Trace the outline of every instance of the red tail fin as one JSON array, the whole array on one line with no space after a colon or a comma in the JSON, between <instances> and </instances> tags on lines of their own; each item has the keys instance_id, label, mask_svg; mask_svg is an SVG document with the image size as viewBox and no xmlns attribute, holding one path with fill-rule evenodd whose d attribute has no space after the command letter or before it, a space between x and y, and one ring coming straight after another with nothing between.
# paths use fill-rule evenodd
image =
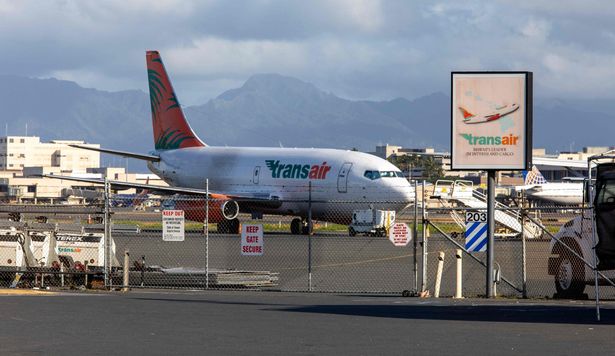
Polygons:
<instances>
[{"instance_id":1,"label":"red tail fin","mask_svg":"<svg viewBox=\"0 0 615 356\"><path fill-rule=\"evenodd\" d=\"M475 115L469 112L465 109L463 107L459 107L460 110L462 111L464 118L465 119L475 116Z\"/></svg>"},{"instance_id":2,"label":"red tail fin","mask_svg":"<svg viewBox=\"0 0 615 356\"><path fill-rule=\"evenodd\" d=\"M190 127L185 118L161 59L158 51L147 51L146 56L153 129L155 148L157 150L162 150L192 147L199 147L206 146L196 135Z\"/></svg>"}]
</instances>

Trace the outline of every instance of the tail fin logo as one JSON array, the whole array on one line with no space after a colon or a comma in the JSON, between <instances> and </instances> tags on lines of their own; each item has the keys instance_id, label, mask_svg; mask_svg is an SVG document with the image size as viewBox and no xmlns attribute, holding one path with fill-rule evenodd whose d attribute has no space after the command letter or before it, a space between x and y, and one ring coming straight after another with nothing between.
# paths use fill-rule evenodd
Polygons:
<instances>
[{"instance_id":1,"label":"tail fin logo","mask_svg":"<svg viewBox=\"0 0 615 356\"><path fill-rule=\"evenodd\" d=\"M146 57L151 110L154 135L155 150L163 150L193 147L203 147L205 145L193 132L185 118L177 97L173 89L169 78L167 74L160 56L157 51L148 51Z\"/></svg>"},{"instance_id":2,"label":"tail fin logo","mask_svg":"<svg viewBox=\"0 0 615 356\"><path fill-rule=\"evenodd\" d=\"M537 168L536 166L533 166L531 170L531 171L524 172L525 174L525 180L524 184L527 185L534 185L545 184L548 182L547 181L542 174Z\"/></svg>"},{"instance_id":3,"label":"tail fin logo","mask_svg":"<svg viewBox=\"0 0 615 356\"><path fill-rule=\"evenodd\" d=\"M459 107L464 117L465 122L466 121L470 119L470 118L475 116L475 115L471 113L464 108L463 107Z\"/></svg>"},{"instance_id":4,"label":"tail fin logo","mask_svg":"<svg viewBox=\"0 0 615 356\"><path fill-rule=\"evenodd\" d=\"M162 83L160 74L154 70L148 69L148 76L150 99L150 105L153 118L157 119L160 108L160 104L163 98L163 91L166 92L164 85Z\"/></svg>"}]
</instances>

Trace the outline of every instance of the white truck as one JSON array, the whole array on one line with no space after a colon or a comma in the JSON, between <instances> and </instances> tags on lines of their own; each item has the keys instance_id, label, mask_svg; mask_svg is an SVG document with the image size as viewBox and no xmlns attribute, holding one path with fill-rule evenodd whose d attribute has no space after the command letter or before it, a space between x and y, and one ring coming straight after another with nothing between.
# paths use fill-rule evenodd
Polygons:
<instances>
[{"instance_id":1,"label":"white truck","mask_svg":"<svg viewBox=\"0 0 615 356\"><path fill-rule=\"evenodd\" d=\"M390 227L395 223L395 211L368 209L363 210L353 210L352 221L348 229L350 236L354 236L358 233L361 233L372 236L386 236Z\"/></svg>"},{"instance_id":2,"label":"white truck","mask_svg":"<svg viewBox=\"0 0 615 356\"><path fill-rule=\"evenodd\" d=\"M565 223L551 241L550 251L552 255L548 262L548 273L554 276L557 297L564 298L578 298L583 296L586 285L594 283L594 271L590 266L594 266L594 228L596 233L595 250L598 261L597 268L605 277L615 281L615 163L599 163L597 167L593 198L593 210L584 210L581 215ZM607 284L605 278L599 278L599 284Z\"/></svg>"}]
</instances>

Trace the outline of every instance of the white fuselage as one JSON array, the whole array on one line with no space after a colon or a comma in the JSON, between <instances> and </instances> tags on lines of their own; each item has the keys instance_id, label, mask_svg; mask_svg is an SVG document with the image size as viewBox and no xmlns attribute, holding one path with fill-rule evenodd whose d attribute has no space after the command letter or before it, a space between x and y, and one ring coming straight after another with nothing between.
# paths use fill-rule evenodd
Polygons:
<instances>
[{"instance_id":1,"label":"white fuselage","mask_svg":"<svg viewBox=\"0 0 615 356\"><path fill-rule=\"evenodd\" d=\"M312 202L312 216L317 219L333 221L348 221L353 210L369 208L399 211L414 200L414 190L407 180L403 178L399 169L387 161L367 153L329 149L221 147L196 147L157 152L161 162L149 162L148 167L170 185L203 189L209 181L209 191L231 196L284 201L279 208L260 209L266 213L291 215L307 217L308 199Z\"/></svg>"},{"instance_id":2,"label":"white fuselage","mask_svg":"<svg viewBox=\"0 0 615 356\"><path fill-rule=\"evenodd\" d=\"M526 193L529 199L532 199L564 205L579 205L583 203L584 192L583 183L571 183L547 183L533 186L526 188Z\"/></svg>"},{"instance_id":3,"label":"white fuselage","mask_svg":"<svg viewBox=\"0 0 615 356\"><path fill-rule=\"evenodd\" d=\"M513 105L502 107L502 108L485 115L468 117L463 120L466 124L475 124L488 122L497 120L516 111L520 106L517 104L511 104Z\"/></svg>"}]
</instances>

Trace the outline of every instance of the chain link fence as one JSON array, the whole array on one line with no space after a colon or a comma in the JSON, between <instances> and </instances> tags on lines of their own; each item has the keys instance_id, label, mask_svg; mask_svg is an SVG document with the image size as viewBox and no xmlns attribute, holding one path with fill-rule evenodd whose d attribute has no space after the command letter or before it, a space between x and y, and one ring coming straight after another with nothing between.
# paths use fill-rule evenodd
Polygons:
<instances>
[{"instance_id":1,"label":"chain link fence","mask_svg":"<svg viewBox=\"0 0 615 356\"><path fill-rule=\"evenodd\" d=\"M482 210L457 202L443 202L441 197L426 199L417 206L400 202L405 207L392 216L384 214L361 226L360 215L391 202L278 201L279 206L310 206L314 216L312 220L269 214L245 214L243 208L260 202L239 201L242 209L230 223L222 216L234 208L228 201L188 196L154 197L127 197L113 195L104 201L83 206L3 204L0 210L0 276L3 287L54 286L100 288L130 287L137 288L228 289L368 293L435 292L438 288L440 296L455 296L458 259L462 265L462 294L466 297L484 296L486 285L486 252L466 252L465 213ZM593 261L578 241L592 246L586 230L592 226L591 213L587 208L558 206L513 208L500 206L496 211L496 233L494 249L497 295L513 297L574 297L593 296ZM262 225L262 254L249 256L242 253L241 226ZM181 241L166 241L163 211L182 210L185 217ZM407 224L415 236L407 246L393 246L386 233L393 221ZM610 284L611 271L604 271L599 278L601 284ZM560 230L563 226L578 237L564 236ZM606 288L602 294L607 297L614 291ZM439 279L439 257L443 254Z\"/></svg>"}]
</instances>

